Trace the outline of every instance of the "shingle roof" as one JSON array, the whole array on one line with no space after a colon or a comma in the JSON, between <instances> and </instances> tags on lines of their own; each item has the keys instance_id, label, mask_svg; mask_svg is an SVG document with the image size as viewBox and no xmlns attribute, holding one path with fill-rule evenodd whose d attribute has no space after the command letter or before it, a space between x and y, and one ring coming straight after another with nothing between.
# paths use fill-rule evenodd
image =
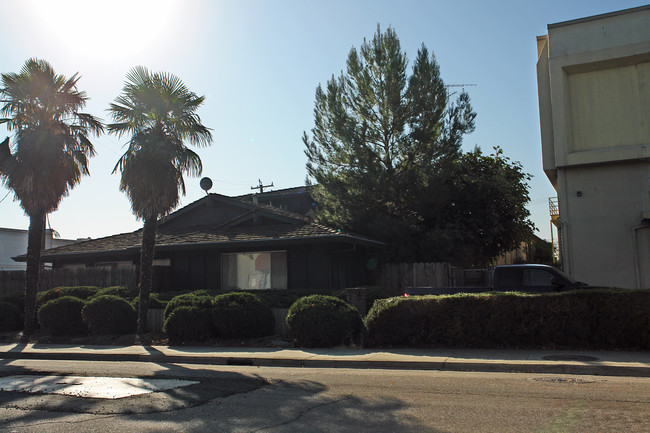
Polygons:
<instances>
[{"instance_id":1,"label":"shingle roof","mask_svg":"<svg viewBox=\"0 0 650 433\"><path fill-rule=\"evenodd\" d=\"M156 250L185 249L204 246L253 245L266 242L285 243L306 242L346 242L365 245L383 245L383 243L361 236L343 232L314 222L302 215L286 210L263 204L253 203L241 198L229 197L218 194L211 194L178 210L159 221L156 237ZM131 254L140 249L142 233L138 231L115 235L71 244L43 251L42 257L45 261L67 256ZM191 227L168 227L167 222L179 218L201 205L206 200L234 204L242 207L242 214L230 221ZM244 224L254 214L265 215L277 221L271 224L257 225ZM25 261L26 255L14 258L19 261Z\"/></svg>"},{"instance_id":2,"label":"shingle roof","mask_svg":"<svg viewBox=\"0 0 650 433\"><path fill-rule=\"evenodd\" d=\"M159 226L163 225L167 222L178 218L182 218L185 213L190 211L201 203L207 200L214 200L233 204L237 204L243 208L251 210L257 210L268 214L305 222L310 220L304 216L298 213L265 204L258 203L254 203L248 200L244 197L230 197L215 193L211 193L206 196L182 208L175 211L163 218L159 222Z\"/></svg>"},{"instance_id":3,"label":"shingle roof","mask_svg":"<svg viewBox=\"0 0 650 433\"><path fill-rule=\"evenodd\" d=\"M232 228L225 228L219 225L210 225L197 227L183 228L173 230L162 227L158 230L156 237L156 246L157 250L183 248L189 248L199 246L254 243L275 241L280 242L295 242L312 240L335 241L344 241L370 245L381 245L381 243L365 237L350 234L315 223L292 223L254 226L240 226ZM141 230L133 232L115 235L81 242L50 249L43 252L43 259L53 258L68 255L104 253L139 249L141 244Z\"/></svg>"}]
</instances>

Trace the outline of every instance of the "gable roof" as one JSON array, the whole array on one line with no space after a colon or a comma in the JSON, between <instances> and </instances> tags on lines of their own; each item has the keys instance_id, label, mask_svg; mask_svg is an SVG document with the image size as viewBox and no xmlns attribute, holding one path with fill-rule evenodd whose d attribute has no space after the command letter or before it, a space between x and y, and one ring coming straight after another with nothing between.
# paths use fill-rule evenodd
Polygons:
<instances>
[{"instance_id":1,"label":"gable roof","mask_svg":"<svg viewBox=\"0 0 650 433\"><path fill-rule=\"evenodd\" d=\"M313 222L306 217L290 211L218 194L210 194L176 211L159 221L156 237L156 251L163 251L214 247L225 248L237 248L264 247L271 248L275 245L284 245L311 242L339 242L378 247L385 244L366 237L345 232ZM130 233L126 233L90 240L46 250L42 254L42 260L49 261L64 258L117 256L115 255L130 256L137 255L141 246L141 229ZM238 207L242 212L228 220L188 226L170 223L181 220L206 203ZM255 224L261 216L265 219L265 224ZM13 258L17 261L25 261L26 255Z\"/></svg>"},{"instance_id":2,"label":"gable roof","mask_svg":"<svg viewBox=\"0 0 650 433\"><path fill-rule=\"evenodd\" d=\"M262 215L285 222L299 221L304 222L309 221L306 217L297 213L287 210L263 204L259 204L248 200L244 197L230 197L223 195L214 193L210 193L204 197L168 215L160 220L158 224L159 227L163 226L182 217L208 203L225 205L241 209L241 215L248 213Z\"/></svg>"},{"instance_id":3,"label":"gable roof","mask_svg":"<svg viewBox=\"0 0 650 433\"><path fill-rule=\"evenodd\" d=\"M296 224L280 224L253 226L222 227L213 225L167 230L163 227L158 230L156 236L156 251L165 251L183 249L217 247L263 247L271 243L278 244L293 244L309 242L342 242L370 246L382 246L383 243L361 236L346 233L315 223L298 223ZM115 235L63 246L44 251L41 258L46 261L65 257L88 256L103 256L118 253L138 253L141 245L141 230L133 232ZM24 261L25 255L14 258L18 261Z\"/></svg>"}]
</instances>

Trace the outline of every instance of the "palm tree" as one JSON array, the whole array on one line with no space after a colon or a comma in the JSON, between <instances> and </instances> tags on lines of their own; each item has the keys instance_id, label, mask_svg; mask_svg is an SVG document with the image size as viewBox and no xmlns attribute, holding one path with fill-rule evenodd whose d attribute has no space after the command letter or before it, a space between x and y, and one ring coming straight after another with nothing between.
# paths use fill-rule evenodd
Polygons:
<instances>
[{"instance_id":1,"label":"palm tree","mask_svg":"<svg viewBox=\"0 0 650 433\"><path fill-rule=\"evenodd\" d=\"M170 212L178 205L180 197L179 192L185 193L183 174L198 176L202 171L201 160L197 154L185 146L185 142L201 147L210 145L212 141L210 129L201 124L201 120L196 111L204 101L204 97L191 92L178 77L165 73L153 73L142 67L136 67L127 74L123 91L110 106L109 111L114 122L108 125L108 131L120 137L125 134L131 135L127 149L114 168L113 174L119 169L121 173L120 190L127 194L136 218L144 220L140 261L138 334L145 333L149 298L152 285L152 272L157 220Z\"/></svg>"},{"instance_id":2,"label":"palm tree","mask_svg":"<svg viewBox=\"0 0 650 433\"><path fill-rule=\"evenodd\" d=\"M34 58L27 60L19 73L2 74L1 104L5 104L0 108L0 124L6 124L9 131L14 131L14 145L10 147L8 137L0 146L0 178L5 186L13 191L16 199L30 219L28 242L25 294L25 335L31 334L36 328L36 295L38 288L42 243L46 215L56 210L63 197L80 181L82 175L88 175L88 158L94 155L94 148L88 137L91 133L96 134L103 132L103 124L92 115L80 112L88 99L85 92L79 91L76 86L80 77L76 74L69 78L56 73L48 62Z\"/></svg>"}]
</instances>

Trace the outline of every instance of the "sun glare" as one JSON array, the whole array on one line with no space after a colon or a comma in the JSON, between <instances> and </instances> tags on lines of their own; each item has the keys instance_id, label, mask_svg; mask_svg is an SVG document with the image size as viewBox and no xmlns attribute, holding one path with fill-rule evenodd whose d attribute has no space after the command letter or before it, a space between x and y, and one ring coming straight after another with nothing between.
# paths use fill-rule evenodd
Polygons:
<instances>
[{"instance_id":1,"label":"sun glare","mask_svg":"<svg viewBox=\"0 0 650 433\"><path fill-rule=\"evenodd\" d=\"M108 59L124 57L147 50L169 25L169 18L173 12L174 0L115 0L109 1L87 0L32 0L25 3L32 11L34 16L40 19L45 36L55 38L70 50L84 56L104 57Z\"/></svg>"}]
</instances>

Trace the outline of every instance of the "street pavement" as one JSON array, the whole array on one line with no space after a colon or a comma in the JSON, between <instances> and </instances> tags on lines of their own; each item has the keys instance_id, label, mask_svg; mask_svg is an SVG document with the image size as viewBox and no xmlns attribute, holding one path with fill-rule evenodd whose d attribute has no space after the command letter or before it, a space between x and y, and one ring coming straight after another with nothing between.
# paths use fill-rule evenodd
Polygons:
<instances>
[{"instance_id":1,"label":"street pavement","mask_svg":"<svg viewBox=\"0 0 650 433\"><path fill-rule=\"evenodd\" d=\"M496 350L474 349L370 349L350 348L314 349L271 347L267 348L186 346L144 346L140 345L124 346L0 343L0 360L24 359L58 360L119 361L132 361L162 363L206 364L211 365L332 368L459 371L539 373L642 377L650 377L650 352L608 351Z\"/></svg>"}]
</instances>

